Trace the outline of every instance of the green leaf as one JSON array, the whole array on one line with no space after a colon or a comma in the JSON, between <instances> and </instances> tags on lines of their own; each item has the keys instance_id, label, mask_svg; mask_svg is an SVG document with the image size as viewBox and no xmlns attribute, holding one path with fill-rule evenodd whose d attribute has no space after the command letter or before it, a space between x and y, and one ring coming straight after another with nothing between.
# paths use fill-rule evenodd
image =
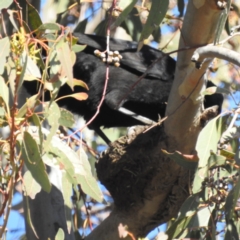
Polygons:
<instances>
[{"instance_id":1,"label":"green leaf","mask_svg":"<svg viewBox=\"0 0 240 240\"><path fill-rule=\"evenodd\" d=\"M205 207L197 211L194 211L193 214L183 218L177 219L167 231L168 232L166 232L170 240L177 237L187 229L191 229L200 227L204 227L208 226L208 223L211 216L211 212L214 208L214 206L212 207ZM181 235L181 238L184 238L184 235ZM187 230L185 233L186 236L187 232Z\"/></svg>"},{"instance_id":2,"label":"green leaf","mask_svg":"<svg viewBox=\"0 0 240 240\"><path fill-rule=\"evenodd\" d=\"M23 189L25 193L25 196L29 196L32 199L34 199L37 193L39 193L41 191L41 187L39 183L36 182L32 175L30 171L26 171L24 174L23 179L24 180L23 183L25 187Z\"/></svg>"},{"instance_id":3,"label":"green leaf","mask_svg":"<svg viewBox=\"0 0 240 240\"><path fill-rule=\"evenodd\" d=\"M108 21L106 17L104 17L106 18L102 20L97 26L94 30L94 31L96 34L97 35L102 36L106 36L107 23Z\"/></svg>"},{"instance_id":4,"label":"green leaf","mask_svg":"<svg viewBox=\"0 0 240 240\"><path fill-rule=\"evenodd\" d=\"M16 83L15 85L16 75L16 66L14 62L13 61L12 57L8 57L8 58L7 62L5 66L6 66L6 73L8 77L10 92L10 96L13 97L15 93Z\"/></svg>"},{"instance_id":5,"label":"green leaf","mask_svg":"<svg viewBox=\"0 0 240 240\"><path fill-rule=\"evenodd\" d=\"M4 0L0 1L0 10L5 9L3 8L8 8L13 2L13 0Z\"/></svg>"},{"instance_id":6,"label":"green leaf","mask_svg":"<svg viewBox=\"0 0 240 240\"><path fill-rule=\"evenodd\" d=\"M69 156L72 156L71 151L74 151L66 145L61 144L61 149L58 147L54 147L55 143L54 143L56 139L55 140L55 136L52 140L52 144L49 144L48 151L48 153L43 156L43 160L45 164L46 164L53 167L59 166L59 169L64 170L65 170L66 174L66 177L71 184L77 184L77 183L74 171L74 167L69 158Z\"/></svg>"},{"instance_id":7,"label":"green leaf","mask_svg":"<svg viewBox=\"0 0 240 240\"><path fill-rule=\"evenodd\" d=\"M57 74L59 74L60 70L60 62L57 55L57 51L56 50L52 50L49 55L49 60L50 70L51 76L53 76Z\"/></svg>"},{"instance_id":8,"label":"green leaf","mask_svg":"<svg viewBox=\"0 0 240 240\"><path fill-rule=\"evenodd\" d=\"M239 178L236 184L233 188L229 193L227 197L225 205L225 209L226 221L228 222L232 219L234 215L234 211L236 204L237 201L239 197L240 189L240 178ZM239 172L240 174L240 171Z\"/></svg>"},{"instance_id":9,"label":"green leaf","mask_svg":"<svg viewBox=\"0 0 240 240\"><path fill-rule=\"evenodd\" d=\"M147 21L145 25L144 26L140 39L140 45L144 40L144 39L148 38L153 31L158 27L164 18L168 9L169 4L169 0L158 0L156 1L152 1L152 4Z\"/></svg>"},{"instance_id":10,"label":"green leaf","mask_svg":"<svg viewBox=\"0 0 240 240\"><path fill-rule=\"evenodd\" d=\"M170 153L164 150L162 150L164 154L168 155L168 157L175 161L177 164L187 169L194 170L196 169L198 165L198 161L195 160L191 161L185 158L184 155L177 151L173 152L175 153Z\"/></svg>"},{"instance_id":11,"label":"green leaf","mask_svg":"<svg viewBox=\"0 0 240 240\"><path fill-rule=\"evenodd\" d=\"M35 180L39 183L43 190L49 193L51 189L51 185L46 172L44 164L40 155L40 153L36 142L33 137L29 133L25 131L23 136L22 147L22 157L26 166Z\"/></svg>"},{"instance_id":12,"label":"green leaf","mask_svg":"<svg viewBox=\"0 0 240 240\"><path fill-rule=\"evenodd\" d=\"M177 219L179 219L183 218L187 216L191 216L196 213L197 209L198 211L199 202L199 198L198 194L194 194L194 195L189 196L185 201L181 207L179 211L179 214Z\"/></svg>"},{"instance_id":13,"label":"green leaf","mask_svg":"<svg viewBox=\"0 0 240 240\"><path fill-rule=\"evenodd\" d=\"M41 123L38 115L34 113L29 119L29 121L33 123L34 126L38 127L39 140L38 145L39 143L39 150L41 154L43 150L43 140L42 127L42 123Z\"/></svg>"},{"instance_id":14,"label":"green leaf","mask_svg":"<svg viewBox=\"0 0 240 240\"><path fill-rule=\"evenodd\" d=\"M12 24L17 32L18 30L19 32L18 23L18 22L15 16L16 16L16 11L14 10L8 9L8 11L7 11L9 15L9 19Z\"/></svg>"},{"instance_id":15,"label":"green leaf","mask_svg":"<svg viewBox=\"0 0 240 240\"><path fill-rule=\"evenodd\" d=\"M125 8L117 19L110 27L110 31L111 30L119 26L120 26L121 23L128 17L129 13L130 13L137 2L137 0L132 0L129 5Z\"/></svg>"},{"instance_id":16,"label":"green leaf","mask_svg":"<svg viewBox=\"0 0 240 240\"><path fill-rule=\"evenodd\" d=\"M208 226L209 220L210 219L212 210L216 207L214 205L211 207L205 207L201 209L192 217L190 222L189 223L187 227L189 228L206 227Z\"/></svg>"},{"instance_id":17,"label":"green leaf","mask_svg":"<svg viewBox=\"0 0 240 240\"><path fill-rule=\"evenodd\" d=\"M229 129L229 128L222 134L220 143L223 144L223 143L227 143L233 139L235 138L239 138L239 136L240 128L236 126L233 126L233 127Z\"/></svg>"},{"instance_id":18,"label":"green leaf","mask_svg":"<svg viewBox=\"0 0 240 240\"><path fill-rule=\"evenodd\" d=\"M72 193L72 183L69 182L66 176L66 173L63 173L62 178L62 190L64 201L65 214L66 220L68 231L69 232L71 232L72 222L72 203L71 199Z\"/></svg>"},{"instance_id":19,"label":"green leaf","mask_svg":"<svg viewBox=\"0 0 240 240\"><path fill-rule=\"evenodd\" d=\"M178 0L178 1L177 5L178 3L179 17L182 17L184 12L184 9L185 5L184 0Z\"/></svg>"},{"instance_id":20,"label":"green leaf","mask_svg":"<svg viewBox=\"0 0 240 240\"><path fill-rule=\"evenodd\" d=\"M8 37L6 37L1 39L0 40L0 74L3 74L6 61L7 61L7 57L9 56L10 52L10 42ZM1 2L0 5L2 4Z\"/></svg>"},{"instance_id":21,"label":"green leaf","mask_svg":"<svg viewBox=\"0 0 240 240\"><path fill-rule=\"evenodd\" d=\"M73 63L71 57L71 51L69 47L68 42L64 42L62 41L57 44L56 49L59 61L60 61L61 65L62 68L67 77L68 82L70 82L70 86L73 91L73 70L72 72Z\"/></svg>"},{"instance_id":22,"label":"green leaf","mask_svg":"<svg viewBox=\"0 0 240 240\"><path fill-rule=\"evenodd\" d=\"M206 90L201 93L201 95L205 96L206 95L211 95L217 93L226 94L228 95L232 93L228 90L229 89L217 87L213 86L214 87L210 87L206 89Z\"/></svg>"},{"instance_id":23,"label":"green leaf","mask_svg":"<svg viewBox=\"0 0 240 240\"><path fill-rule=\"evenodd\" d=\"M77 179L79 184L80 182L82 190L87 194L99 202L103 202L103 198L102 193L98 185L96 180L93 176L91 171L91 167L87 158L87 156L85 152L84 152L82 148L81 147L78 151L78 161L73 161L74 169L75 167L75 171L77 174ZM79 160L80 157L80 162Z\"/></svg>"},{"instance_id":24,"label":"green leaf","mask_svg":"<svg viewBox=\"0 0 240 240\"><path fill-rule=\"evenodd\" d=\"M161 39L161 28L159 27L157 28L152 32L153 40L159 43L160 43Z\"/></svg>"},{"instance_id":25,"label":"green leaf","mask_svg":"<svg viewBox=\"0 0 240 240\"><path fill-rule=\"evenodd\" d=\"M26 72L24 77L28 77L28 79L33 79L40 78L41 80L41 73L39 68L36 63L32 60L30 56L27 56L28 60L27 61L27 67Z\"/></svg>"},{"instance_id":26,"label":"green leaf","mask_svg":"<svg viewBox=\"0 0 240 240\"><path fill-rule=\"evenodd\" d=\"M69 182L73 184L80 184L84 192L96 200L102 203L103 199L102 193L98 186L96 179L92 176L91 167L87 158L86 154L82 149L78 151L78 154L72 150L69 146L57 137L53 136L51 143L49 145L48 154L45 154L43 157L44 162L50 166L54 166L59 165L59 169L64 169L66 172L66 176ZM59 163L53 162L53 156Z\"/></svg>"},{"instance_id":27,"label":"green leaf","mask_svg":"<svg viewBox=\"0 0 240 240\"><path fill-rule=\"evenodd\" d=\"M64 240L65 239L65 235L63 229L61 228L59 228L57 233L55 237L55 240Z\"/></svg>"},{"instance_id":28,"label":"green leaf","mask_svg":"<svg viewBox=\"0 0 240 240\"><path fill-rule=\"evenodd\" d=\"M182 233L190 221L192 219L189 217L184 217L186 218L182 218L175 221L167 231L166 234L168 235L168 239L172 239L177 237L178 235Z\"/></svg>"},{"instance_id":29,"label":"green leaf","mask_svg":"<svg viewBox=\"0 0 240 240\"><path fill-rule=\"evenodd\" d=\"M75 52L75 53L83 51L85 49L87 45L82 45L76 44L74 45L73 45L71 49L73 49L71 50Z\"/></svg>"},{"instance_id":30,"label":"green leaf","mask_svg":"<svg viewBox=\"0 0 240 240\"><path fill-rule=\"evenodd\" d=\"M60 31L61 29L60 25L55 23L44 23L46 24L42 24L38 29L39 30L49 30L56 31Z\"/></svg>"},{"instance_id":31,"label":"green leaf","mask_svg":"<svg viewBox=\"0 0 240 240\"><path fill-rule=\"evenodd\" d=\"M38 79L36 78L41 78L41 74L40 70L36 64L31 58L32 57L28 56L26 52L24 51L20 59L21 63L23 67L22 74L21 72L20 80L19 82L17 91L19 91L19 90L22 85L24 79L31 80Z\"/></svg>"},{"instance_id":32,"label":"green leaf","mask_svg":"<svg viewBox=\"0 0 240 240\"><path fill-rule=\"evenodd\" d=\"M196 146L197 154L198 152L199 162L198 169L195 176L193 184L193 193L200 191L201 187L201 183L206 176L207 175L208 167L208 161L211 152L215 153L217 150L217 145L219 140L222 133L222 124L223 118L221 117L217 117L208 122L208 123L199 134Z\"/></svg>"},{"instance_id":33,"label":"green leaf","mask_svg":"<svg viewBox=\"0 0 240 240\"><path fill-rule=\"evenodd\" d=\"M28 109L32 109L33 107L37 105L37 101L39 97L38 94L32 96L28 99L27 99L26 103L20 108L16 116L17 118L21 118L24 117L27 112Z\"/></svg>"},{"instance_id":34,"label":"green leaf","mask_svg":"<svg viewBox=\"0 0 240 240\"><path fill-rule=\"evenodd\" d=\"M1 75L0 78L0 103L2 98L3 103L4 102L6 110L7 110L8 115L10 114L9 107L9 89L5 82L5 81Z\"/></svg>"},{"instance_id":35,"label":"green leaf","mask_svg":"<svg viewBox=\"0 0 240 240\"><path fill-rule=\"evenodd\" d=\"M56 102L52 101L50 105L50 107L48 103L46 103L44 104L44 108L45 112L44 115L48 121L49 124L51 125L50 132L47 137L46 141L44 143L44 147L47 152L48 150L48 148L52 138L55 134L58 129L59 125L59 121L61 114L60 110Z\"/></svg>"},{"instance_id":36,"label":"green leaf","mask_svg":"<svg viewBox=\"0 0 240 240\"><path fill-rule=\"evenodd\" d=\"M61 115L59 119L59 121L58 121L61 126L70 127L72 127L73 126L75 122L74 115L69 111L65 109L61 108L60 109Z\"/></svg>"},{"instance_id":37,"label":"green leaf","mask_svg":"<svg viewBox=\"0 0 240 240\"><path fill-rule=\"evenodd\" d=\"M84 20L78 23L74 30L74 32L78 32L83 33L85 32L86 26L88 22L88 18L85 18Z\"/></svg>"},{"instance_id":38,"label":"green leaf","mask_svg":"<svg viewBox=\"0 0 240 240\"><path fill-rule=\"evenodd\" d=\"M43 24L39 14L37 10L32 6L34 5L32 5L27 1L26 0L27 6L28 22L28 26L32 27L31 28L31 31L33 31L37 29Z\"/></svg>"},{"instance_id":39,"label":"green leaf","mask_svg":"<svg viewBox=\"0 0 240 240\"><path fill-rule=\"evenodd\" d=\"M199 204L198 197L197 195L193 195L189 197L185 200L185 201L181 207L180 211L179 209L179 214L177 218L167 231L168 236L169 234L169 239L172 239L173 236L176 236L182 232L183 232L184 228L181 228L182 225L186 224L190 221L190 217L197 213L198 206Z\"/></svg>"},{"instance_id":40,"label":"green leaf","mask_svg":"<svg viewBox=\"0 0 240 240\"><path fill-rule=\"evenodd\" d=\"M29 60L28 56L25 51L24 51L21 56L20 60L21 66L22 64L22 69L19 79L17 87L17 93L18 93L21 87L24 80L24 76L26 72L28 60Z\"/></svg>"},{"instance_id":41,"label":"green leaf","mask_svg":"<svg viewBox=\"0 0 240 240\"><path fill-rule=\"evenodd\" d=\"M231 0L227 0L227 4L223 11L222 12L220 16L220 20L219 18L218 23L215 36L214 41L214 45L218 44L220 39L220 37L225 26L227 18L228 18L229 13L231 5Z\"/></svg>"},{"instance_id":42,"label":"green leaf","mask_svg":"<svg viewBox=\"0 0 240 240\"><path fill-rule=\"evenodd\" d=\"M217 166L221 166L226 164L226 159L227 161L226 157L220 156L221 155L217 155L213 153L212 153L209 158L208 166L209 168L213 168Z\"/></svg>"},{"instance_id":43,"label":"green leaf","mask_svg":"<svg viewBox=\"0 0 240 240\"><path fill-rule=\"evenodd\" d=\"M229 220L226 225L226 233L224 239L224 240L235 239L239 239L239 233L236 227L236 225L234 221L233 220Z\"/></svg>"},{"instance_id":44,"label":"green leaf","mask_svg":"<svg viewBox=\"0 0 240 240\"><path fill-rule=\"evenodd\" d=\"M129 14L127 18L122 22L121 27L126 30L127 33L132 37L133 41L139 41L143 27L143 26L138 15L140 14L136 8L133 8L131 12Z\"/></svg>"}]
</instances>

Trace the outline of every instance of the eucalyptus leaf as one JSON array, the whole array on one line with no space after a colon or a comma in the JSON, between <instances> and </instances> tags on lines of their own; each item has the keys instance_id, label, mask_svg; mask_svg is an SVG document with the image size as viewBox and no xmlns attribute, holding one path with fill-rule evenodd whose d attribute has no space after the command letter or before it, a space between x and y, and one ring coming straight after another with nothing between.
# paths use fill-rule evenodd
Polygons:
<instances>
[{"instance_id":1,"label":"eucalyptus leaf","mask_svg":"<svg viewBox=\"0 0 240 240\"><path fill-rule=\"evenodd\" d=\"M26 2L27 6L28 22L28 26L30 26L32 32L33 31L37 29L43 24L39 14L36 8L27 1Z\"/></svg>"},{"instance_id":2,"label":"eucalyptus leaf","mask_svg":"<svg viewBox=\"0 0 240 240\"><path fill-rule=\"evenodd\" d=\"M23 190L24 190L26 196L28 196L32 199L34 199L37 193L39 193L41 191L41 187L39 183L34 179L30 171L26 171L23 176L23 180L24 180L23 182L24 186Z\"/></svg>"},{"instance_id":3,"label":"eucalyptus leaf","mask_svg":"<svg viewBox=\"0 0 240 240\"><path fill-rule=\"evenodd\" d=\"M35 107L38 103L37 101L39 97L39 95L37 94L30 97L30 98L26 100L26 102L19 110L16 116L17 118L21 118L24 117L28 110L34 108L34 105Z\"/></svg>"},{"instance_id":4,"label":"eucalyptus leaf","mask_svg":"<svg viewBox=\"0 0 240 240\"><path fill-rule=\"evenodd\" d=\"M43 190L49 193L51 189L51 185L47 175L45 167L40 154L39 149L36 142L32 136L31 135L31 134L25 131L23 134L22 147L22 157L27 168L31 173L31 174L36 181L38 183L39 183Z\"/></svg>"},{"instance_id":5,"label":"eucalyptus leaf","mask_svg":"<svg viewBox=\"0 0 240 240\"><path fill-rule=\"evenodd\" d=\"M65 109L61 108L60 107L60 111L61 115L59 119L59 121L58 121L61 126L70 127L72 127L73 126L75 122L74 115L69 111Z\"/></svg>"},{"instance_id":6,"label":"eucalyptus leaf","mask_svg":"<svg viewBox=\"0 0 240 240\"><path fill-rule=\"evenodd\" d=\"M55 240L64 240L65 239L65 235L63 229L61 228L59 228L57 233L55 237Z\"/></svg>"},{"instance_id":7,"label":"eucalyptus leaf","mask_svg":"<svg viewBox=\"0 0 240 240\"><path fill-rule=\"evenodd\" d=\"M226 6L222 11L221 15L220 16L220 21L219 19L218 23L215 36L214 41L214 45L218 44L220 39L220 37L225 26L227 18L228 18L229 13L231 5L231 0L227 0L227 2Z\"/></svg>"},{"instance_id":8,"label":"eucalyptus leaf","mask_svg":"<svg viewBox=\"0 0 240 240\"><path fill-rule=\"evenodd\" d=\"M68 82L70 82L70 86L72 89L73 91L73 69L72 71L73 64L72 60L70 56L71 56L71 51L69 47L68 42L61 41L57 44L56 49L58 57L59 60L61 64L61 68L62 68L64 73L67 77Z\"/></svg>"},{"instance_id":9,"label":"eucalyptus leaf","mask_svg":"<svg viewBox=\"0 0 240 240\"><path fill-rule=\"evenodd\" d=\"M68 231L69 232L71 232L72 222L72 203L71 199L72 193L72 185L68 180L66 176L66 173L63 173L62 178L62 189L64 201L64 205L65 211L66 220Z\"/></svg>"},{"instance_id":10,"label":"eucalyptus leaf","mask_svg":"<svg viewBox=\"0 0 240 240\"><path fill-rule=\"evenodd\" d=\"M50 105L50 107L48 103L46 103L44 104L44 108L45 112L44 115L48 121L49 124L51 125L50 132L47 137L46 141L44 143L44 147L47 152L48 150L48 148L52 138L56 133L56 132L58 129L59 125L59 121L61 114L60 110L56 102L52 101Z\"/></svg>"},{"instance_id":11,"label":"eucalyptus leaf","mask_svg":"<svg viewBox=\"0 0 240 240\"><path fill-rule=\"evenodd\" d=\"M113 29L119 26L120 26L120 25L127 17L132 10L135 5L137 2L137 0L133 0L129 2L131 3L125 8L117 19L110 27L110 29Z\"/></svg>"},{"instance_id":12,"label":"eucalyptus leaf","mask_svg":"<svg viewBox=\"0 0 240 240\"><path fill-rule=\"evenodd\" d=\"M13 3L13 0L4 0L0 1L0 10L7 8Z\"/></svg>"},{"instance_id":13,"label":"eucalyptus leaf","mask_svg":"<svg viewBox=\"0 0 240 240\"><path fill-rule=\"evenodd\" d=\"M164 18L167 12L169 4L169 0L159 0L157 1L152 1L152 3L148 18L146 24L145 24L142 32L140 38L140 43L142 42L149 37L152 32L158 27ZM138 45L140 46L142 44Z\"/></svg>"},{"instance_id":14,"label":"eucalyptus leaf","mask_svg":"<svg viewBox=\"0 0 240 240\"><path fill-rule=\"evenodd\" d=\"M4 101L5 108L7 111L8 116L10 114L9 107L9 89L5 82L5 81L1 75L0 78L0 103L2 98L3 103ZM3 105L2 103L1 105Z\"/></svg>"},{"instance_id":15,"label":"eucalyptus leaf","mask_svg":"<svg viewBox=\"0 0 240 240\"><path fill-rule=\"evenodd\" d=\"M191 160L186 159L186 157L184 157L184 155L177 151L176 151L173 153L168 153L167 151L163 151L166 155L173 160L179 165L187 169L194 170L196 169L198 165L198 161L194 160L191 161Z\"/></svg>"},{"instance_id":16,"label":"eucalyptus leaf","mask_svg":"<svg viewBox=\"0 0 240 240\"><path fill-rule=\"evenodd\" d=\"M221 117L217 117L208 122L208 123L199 134L196 146L197 153L199 158L199 162L198 169L195 176L193 184L193 193L200 191L201 185L201 183L206 176L207 175L208 167L208 160L212 151L214 154L217 150L217 145L219 140L222 133L222 126L223 118Z\"/></svg>"},{"instance_id":17,"label":"eucalyptus leaf","mask_svg":"<svg viewBox=\"0 0 240 240\"><path fill-rule=\"evenodd\" d=\"M8 37L6 37L1 39L0 40L0 75L3 74L6 61L7 61L7 57L9 56L10 52L10 41ZM2 4L1 2L0 5ZM1 5L0 7L1 9Z\"/></svg>"},{"instance_id":18,"label":"eucalyptus leaf","mask_svg":"<svg viewBox=\"0 0 240 240\"><path fill-rule=\"evenodd\" d=\"M60 25L56 23L44 23L46 24L42 24L38 29L39 30L49 30L56 31L60 31L61 29Z\"/></svg>"}]
</instances>

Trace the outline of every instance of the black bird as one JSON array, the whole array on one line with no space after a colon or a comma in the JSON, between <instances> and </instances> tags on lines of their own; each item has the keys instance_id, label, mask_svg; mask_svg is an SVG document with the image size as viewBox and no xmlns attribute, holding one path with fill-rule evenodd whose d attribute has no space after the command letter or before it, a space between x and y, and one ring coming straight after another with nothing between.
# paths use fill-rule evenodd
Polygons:
<instances>
[{"instance_id":1,"label":"black bird","mask_svg":"<svg viewBox=\"0 0 240 240\"><path fill-rule=\"evenodd\" d=\"M122 57L119 68L109 64L109 80L105 97L99 113L92 123L88 127L94 130L108 143L110 142L100 129L101 126L108 128L111 127L127 127L137 125L143 125L143 122L133 118L132 114L128 115L118 111L123 107L128 110L132 111L134 116L141 115L153 121L158 121L159 117L163 117L165 113L167 99L173 82L176 63L171 57L158 50L146 45L145 44L139 52L137 50L138 43L115 39L110 39L110 50L119 52ZM83 116L86 121L90 120L96 112L97 108L102 97L103 90L106 77L106 64L98 57L93 53L97 50L102 52L106 50L106 38L94 35L89 35L76 33L75 35L78 39L78 44L85 44L88 46L81 52L77 53L77 59L73 69L73 74L76 79L80 79L87 83L89 88L87 101L78 101L73 98L65 98L58 101L59 105L64 107L76 114ZM222 94L215 94L208 97L204 104L206 108L218 104L220 112L223 99ZM72 90L66 84L60 88L58 97L65 95L72 94ZM30 93L33 94L33 82L26 82L25 86ZM79 86L74 86L74 92L81 92L86 90ZM143 78L138 82L139 77L145 74ZM158 62L153 64L154 60Z\"/></svg>"}]
</instances>

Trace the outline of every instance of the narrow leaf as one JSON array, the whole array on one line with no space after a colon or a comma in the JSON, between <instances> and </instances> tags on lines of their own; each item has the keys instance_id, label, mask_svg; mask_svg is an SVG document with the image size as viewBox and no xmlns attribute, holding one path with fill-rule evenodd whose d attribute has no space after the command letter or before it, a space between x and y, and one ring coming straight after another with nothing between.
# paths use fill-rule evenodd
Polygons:
<instances>
[{"instance_id":1,"label":"narrow leaf","mask_svg":"<svg viewBox=\"0 0 240 240\"><path fill-rule=\"evenodd\" d=\"M84 81L80 80L74 78L73 81L73 86L75 87L76 86L80 86L88 90L89 89L87 85Z\"/></svg>"},{"instance_id":2,"label":"narrow leaf","mask_svg":"<svg viewBox=\"0 0 240 240\"><path fill-rule=\"evenodd\" d=\"M63 229L61 228L59 228L57 233L55 237L55 240L64 240L65 239L65 235Z\"/></svg>"},{"instance_id":3,"label":"narrow leaf","mask_svg":"<svg viewBox=\"0 0 240 240\"><path fill-rule=\"evenodd\" d=\"M225 26L227 18L228 18L229 13L231 5L231 0L227 0L227 4L223 11L222 12L220 16L216 30L214 41L214 45L217 45L215 44L219 43L220 37Z\"/></svg>"},{"instance_id":4,"label":"narrow leaf","mask_svg":"<svg viewBox=\"0 0 240 240\"><path fill-rule=\"evenodd\" d=\"M60 110L57 104L56 104L53 100L51 104L50 107L48 103L46 103L44 104L45 114L44 114L50 125L51 125L50 132L47 137L46 141L44 143L45 150L48 151L48 148L52 138L55 134L59 126L59 122L58 122L61 115Z\"/></svg>"},{"instance_id":5,"label":"narrow leaf","mask_svg":"<svg viewBox=\"0 0 240 240\"><path fill-rule=\"evenodd\" d=\"M51 185L46 172L45 167L41 158L39 150L36 142L32 136L27 132L24 132L22 146L22 157L28 169L33 177L40 185L43 189L45 191L49 193L51 189Z\"/></svg>"},{"instance_id":6,"label":"narrow leaf","mask_svg":"<svg viewBox=\"0 0 240 240\"><path fill-rule=\"evenodd\" d=\"M158 27L164 18L168 9L169 4L169 0L159 0L155 1L152 1L152 3L148 18L146 23L144 26L142 33L140 37L140 43L144 41L144 39L148 38L151 33Z\"/></svg>"},{"instance_id":7,"label":"narrow leaf","mask_svg":"<svg viewBox=\"0 0 240 240\"><path fill-rule=\"evenodd\" d=\"M37 29L42 30L47 30L60 31L61 29L60 25L55 23L46 23L44 24L43 24Z\"/></svg>"},{"instance_id":8,"label":"narrow leaf","mask_svg":"<svg viewBox=\"0 0 240 240\"><path fill-rule=\"evenodd\" d=\"M8 114L10 114L9 107L9 89L6 84L5 81L1 75L0 78L0 101L1 103L1 99L2 99L5 105L5 107L7 111Z\"/></svg>"},{"instance_id":9,"label":"narrow leaf","mask_svg":"<svg viewBox=\"0 0 240 240\"><path fill-rule=\"evenodd\" d=\"M59 121L58 121L61 126L70 127L72 127L73 126L75 122L74 115L69 111L65 109L61 108L60 109L61 115L59 119Z\"/></svg>"},{"instance_id":10,"label":"narrow leaf","mask_svg":"<svg viewBox=\"0 0 240 240\"><path fill-rule=\"evenodd\" d=\"M74 45L73 45L71 49L73 49L71 50L75 52L75 53L83 51L86 47L88 45L80 45L76 44Z\"/></svg>"},{"instance_id":11,"label":"narrow leaf","mask_svg":"<svg viewBox=\"0 0 240 240\"><path fill-rule=\"evenodd\" d=\"M32 175L30 171L26 171L23 177L23 183L25 187L26 188L23 188L24 191L26 196L28 196L32 199L34 199L37 193L39 193L41 191L41 187L39 183L36 182Z\"/></svg>"},{"instance_id":12,"label":"narrow leaf","mask_svg":"<svg viewBox=\"0 0 240 240\"><path fill-rule=\"evenodd\" d=\"M7 61L7 57L9 56L10 52L10 42L8 37L6 37L1 39L0 40L0 75L3 74L6 61ZM0 4L1 6L1 2Z\"/></svg>"},{"instance_id":13,"label":"narrow leaf","mask_svg":"<svg viewBox=\"0 0 240 240\"><path fill-rule=\"evenodd\" d=\"M197 153L199 158L199 163L197 172L194 179L193 188L193 193L197 193L200 189L202 180L203 180L207 173L208 160L211 152L215 153L217 149L217 145L219 140L222 133L221 131L222 129L221 122L222 124L222 117L217 117L208 122L208 123L199 134L196 146Z\"/></svg>"},{"instance_id":14,"label":"narrow leaf","mask_svg":"<svg viewBox=\"0 0 240 240\"><path fill-rule=\"evenodd\" d=\"M8 8L13 2L13 0L5 0L3 1L4 0L0 1L0 10L5 9L3 8Z\"/></svg>"},{"instance_id":15,"label":"narrow leaf","mask_svg":"<svg viewBox=\"0 0 240 240\"><path fill-rule=\"evenodd\" d=\"M62 178L62 186L64 202L65 213L67 226L69 234L70 234L72 226L71 221L72 223L72 203L71 199L72 193L72 185L68 180L65 175L67 174L63 173Z\"/></svg>"},{"instance_id":16,"label":"narrow leaf","mask_svg":"<svg viewBox=\"0 0 240 240\"><path fill-rule=\"evenodd\" d=\"M79 173L80 174L77 174L78 183L79 181L81 183L81 187L84 192L96 200L96 201L101 202L103 201L103 198L101 190L100 190L96 180L93 176L91 171L91 167L89 161L88 161L86 153L80 148L78 151L78 156L80 157L80 161L73 161L73 164L75 168L75 172ZM84 169L85 174L81 174L82 170L83 167Z\"/></svg>"},{"instance_id":17,"label":"narrow leaf","mask_svg":"<svg viewBox=\"0 0 240 240\"><path fill-rule=\"evenodd\" d=\"M28 15L28 24L31 28L31 31L33 31L40 27L43 24L39 14L36 8L27 1L26 0Z\"/></svg>"},{"instance_id":18,"label":"narrow leaf","mask_svg":"<svg viewBox=\"0 0 240 240\"><path fill-rule=\"evenodd\" d=\"M80 93L69 94L71 95L67 95L64 97L72 97L80 101L85 100L88 98L88 94L83 92L78 92Z\"/></svg>"},{"instance_id":19,"label":"narrow leaf","mask_svg":"<svg viewBox=\"0 0 240 240\"><path fill-rule=\"evenodd\" d=\"M70 56L71 56L71 51L67 42L61 42L57 45L56 49L59 61L60 61L62 67L65 74L66 74L67 78L70 83L70 86L73 91L73 69L72 71L73 64L72 60Z\"/></svg>"},{"instance_id":20,"label":"narrow leaf","mask_svg":"<svg viewBox=\"0 0 240 240\"><path fill-rule=\"evenodd\" d=\"M193 155L188 155L192 158L187 158L182 154L180 152L176 151L174 153L170 153L164 150L162 150L163 153L167 155L168 155L168 157L175 161L178 164L183 167L187 169L194 170L197 168L198 164L198 159L197 157Z\"/></svg>"},{"instance_id":21,"label":"narrow leaf","mask_svg":"<svg viewBox=\"0 0 240 240\"><path fill-rule=\"evenodd\" d=\"M16 116L17 118L21 118L24 117L27 112L28 109L32 109L36 104L37 106L37 101L39 97L37 93L36 95L34 95L28 99L27 100L25 104L20 108Z\"/></svg>"},{"instance_id":22,"label":"narrow leaf","mask_svg":"<svg viewBox=\"0 0 240 240\"><path fill-rule=\"evenodd\" d=\"M120 25L127 17L132 10L135 5L137 2L137 0L132 0L130 3L123 11L117 19L110 27L110 29L113 29L119 26L120 26Z\"/></svg>"}]
</instances>

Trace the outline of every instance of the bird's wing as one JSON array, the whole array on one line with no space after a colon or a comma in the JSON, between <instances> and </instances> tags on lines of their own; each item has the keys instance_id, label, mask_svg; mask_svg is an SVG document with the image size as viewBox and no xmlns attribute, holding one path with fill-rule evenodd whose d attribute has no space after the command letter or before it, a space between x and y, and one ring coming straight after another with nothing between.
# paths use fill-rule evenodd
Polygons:
<instances>
[{"instance_id":1,"label":"bird's wing","mask_svg":"<svg viewBox=\"0 0 240 240\"><path fill-rule=\"evenodd\" d=\"M124 68L129 71L135 73L139 75L146 73L146 77L150 77L155 78L166 81L170 79L172 80L174 75L176 62L170 57L162 52L147 45L143 46L140 51L137 51L138 42L127 41L118 39L110 38L110 50L115 51L119 51L123 58L122 58L120 63L120 67ZM83 51L93 54L93 51L97 49L101 51L106 50L106 37L100 36L83 34L79 33L73 33L78 39L78 44L85 44L89 47Z\"/></svg>"}]
</instances>

